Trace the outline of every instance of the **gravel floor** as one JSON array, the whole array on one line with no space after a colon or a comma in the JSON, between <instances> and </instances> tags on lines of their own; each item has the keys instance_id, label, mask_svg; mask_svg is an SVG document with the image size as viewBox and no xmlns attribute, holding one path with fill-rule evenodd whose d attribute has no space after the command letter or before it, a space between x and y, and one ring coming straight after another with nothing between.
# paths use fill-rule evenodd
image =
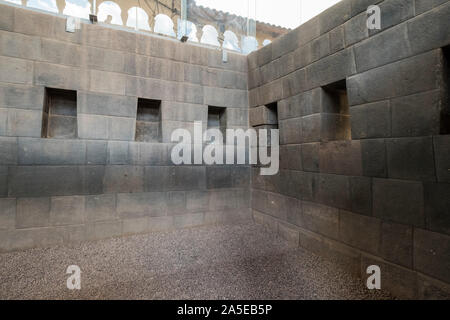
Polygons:
<instances>
[{"instance_id":1,"label":"gravel floor","mask_svg":"<svg viewBox=\"0 0 450 320\"><path fill-rule=\"evenodd\" d=\"M390 299L388 295L379 291L375 292L365 289L361 280L354 279L337 265L300 249L291 248L286 242L257 225L250 224L242 226L230 226L198 228L79 244L75 246L28 250L0 255L0 299L7 299ZM66 287L66 268L74 263L82 269L81 290L70 291Z\"/></svg>"}]
</instances>

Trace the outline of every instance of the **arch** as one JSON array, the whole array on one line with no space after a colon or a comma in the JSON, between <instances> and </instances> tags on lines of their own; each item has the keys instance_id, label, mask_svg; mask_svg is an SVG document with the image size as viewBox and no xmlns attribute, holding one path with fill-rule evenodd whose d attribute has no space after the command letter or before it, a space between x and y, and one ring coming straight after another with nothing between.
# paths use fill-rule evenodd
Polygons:
<instances>
[{"instance_id":1,"label":"arch","mask_svg":"<svg viewBox=\"0 0 450 320\"><path fill-rule=\"evenodd\" d=\"M265 46L271 43L272 43L272 41L268 39L266 39L264 40L262 45Z\"/></svg>"},{"instance_id":2,"label":"arch","mask_svg":"<svg viewBox=\"0 0 450 320\"><path fill-rule=\"evenodd\" d=\"M58 13L58 8L55 0L28 0L27 5L27 7L39 9L51 12Z\"/></svg>"},{"instance_id":3,"label":"arch","mask_svg":"<svg viewBox=\"0 0 450 320\"><path fill-rule=\"evenodd\" d=\"M224 37L223 48L232 50L236 51L240 51L239 42L238 38L235 33L229 30L227 30L226 32L225 30Z\"/></svg>"},{"instance_id":4,"label":"arch","mask_svg":"<svg viewBox=\"0 0 450 320\"><path fill-rule=\"evenodd\" d=\"M197 35L197 28L195 24L191 22L192 21L178 19L178 39L181 39L183 35L187 35L188 37L188 41L195 42L199 42ZM183 30L184 25L185 26L185 30Z\"/></svg>"},{"instance_id":5,"label":"arch","mask_svg":"<svg viewBox=\"0 0 450 320\"><path fill-rule=\"evenodd\" d=\"M213 26L209 25L205 25L202 30L202 36L200 42L204 44L207 44L220 47L220 44L218 40L218 33L216 29Z\"/></svg>"},{"instance_id":6,"label":"arch","mask_svg":"<svg viewBox=\"0 0 450 320\"><path fill-rule=\"evenodd\" d=\"M89 15L91 11L91 3L87 0L66 0L66 5L63 11L63 14L76 17L87 19L89 19Z\"/></svg>"},{"instance_id":7,"label":"arch","mask_svg":"<svg viewBox=\"0 0 450 320\"><path fill-rule=\"evenodd\" d=\"M242 49L242 53L247 54L257 50L259 44L256 38L252 36L243 36L242 39L241 43Z\"/></svg>"},{"instance_id":8,"label":"arch","mask_svg":"<svg viewBox=\"0 0 450 320\"><path fill-rule=\"evenodd\" d=\"M174 24L171 18L164 14L158 14L155 18L154 33L159 33L164 35L176 37L176 35L174 31Z\"/></svg>"},{"instance_id":9,"label":"arch","mask_svg":"<svg viewBox=\"0 0 450 320\"><path fill-rule=\"evenodd\" d=\"M107 22L113 24L119 25L123 25L123 22L121 16L121 10L120 6L116 3L112 1L105 1L100 4L98 8L98 20L101 22ZM107 19L109 15L111 18Z\"/></svg>"},{"instance_id":10,"label":"arch","mask_svg":"<svg viewBox=\"0 0 450 320\"><path fill-rule=\"evenodd\" d=\"M127 19L126 26L141 30L144 30L151 31L148 14L141 8L137 7L131 7L128 11L128 17Z\"/></svg>"}]
</instances>

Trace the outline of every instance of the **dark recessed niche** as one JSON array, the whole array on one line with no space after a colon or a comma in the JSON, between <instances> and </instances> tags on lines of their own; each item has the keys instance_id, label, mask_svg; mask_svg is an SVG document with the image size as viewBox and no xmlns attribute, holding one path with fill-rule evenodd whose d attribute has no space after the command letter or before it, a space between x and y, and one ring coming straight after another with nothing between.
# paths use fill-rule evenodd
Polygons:
<instances>
[{"instance_id":1,"label":"dark recessed niche","mask_svg":"<svg viewBox=\"0 0 450 320\"><path fill-rule=\"evenodd\" d=\"M344 79L322 87L324 94L324 101L322 102L326 109L322 111L327 114L327 125L332 127L333 135L329 137L332 140L351 140L351 125L349 107L347 91L346 80Z\"/></svg>"},{"instance_id":2,"label":"dark recessed niche","mask_svg":"<svg viewBox=\"0 0 450 320\"><path fill-rule=\"evenodd\" d=\"M139 98L137 108L136 129L135 140L141 142L161 142L162 138L161 129L161 100L156 100Z\"/></svg>"},{"instance_id":3,"label":"dark recessed niche","mask_svg":"<svg viewBox=\"0 0 450 320\"><path fill-rule=\"evenodd\" d=\"M46 88L45 93L42 127L42 132L41 134L42 138L76 139L78 135L77 130L77 92L72 90L67 90L50 88Z\"/></svg>"},{"instance_id":4,"label":"dark recessed niche","mask_svg":"<svg viewBox=\"0 0 450 320\"><path fill-rule=\"evenodd\" d=\"M222 107L208 106L208 117L207 128L210 129L220 129L225 138L226 129L227 127L226 114L226 108Z\"/></svg>"},{"instance_id":5,"label":"dark recessed niche","mask_svg":"<svg viewBox=\"0 0 450 320\"><path fill-rule=\"evenodd\" d=\"M441 134L450 134L450 45L443 48L444 61L443 62L443 68L444 86L442 94L441 113L441 126L440 130Z\"/></svg>"}]
</instances>

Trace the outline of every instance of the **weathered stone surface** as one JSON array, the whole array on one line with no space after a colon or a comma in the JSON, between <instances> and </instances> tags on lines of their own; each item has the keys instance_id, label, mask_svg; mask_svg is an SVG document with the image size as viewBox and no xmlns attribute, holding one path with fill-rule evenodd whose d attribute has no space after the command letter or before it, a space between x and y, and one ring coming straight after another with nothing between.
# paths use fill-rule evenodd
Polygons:
<instances>
[{"instance_id":1,"label":"weathered stone surface","mask_svg":"<svg viewBox=\"0 0 450 320\"><path fill-rule=\"evenodd\" d=\"M424 216L424 210L423 187L423 183L397 180L373 179L373 210L374 216L382 219L415 226L419 227L424 226L425 219Z\"/></svg>"},{"instance_id":2,"label":"weathered stone surface","mask_svg":"<svg viewBox=\"0 0 450 320\"><path fill-rule=\"evenodd\" d=\"M314 232L319 233L329 238L338 239L339 227L339 216L338 209L334 208L311 202L303 201L302 204L302 216L305 228L309 230Z\"/></svg>"},{"instance_id":3,"label":"weathered stone surface","mask_svg":"<svg viewBox=\"0 0 450 320\"><path fill-rule=\"evenodd\" d=\"M424 52L428 50L442 47L450 43L450 35L446 32L441 31L444 30L448 30L450 23L448 17L450 13L450 3L446 3L446 4L408 21L407 23L408 27L408 35L410 39L414 39L413 51L416 53ZM438 5L440 0L434 0L430 1L426 1L428 6L431 5Z\"/></svg>"},{"instance_id":4,"label":"weathered stone surface","mask_svg":"<svg viewBox=\"0 0 450 320\"><path fill-rule=\"evenodd\" d=\"M316 184L317 199L322 203L333 207L350 210L351 206L350 191L350 187L349 178L345 176L326 174L320 174L317 178Z\"/></svg>"},{"instance_id":5,"label":"weathered stone surface","mask_svg":"<svg viewBox=\"0 0 450 320\"><path fill-rule=\"evenodd\" d=\"M67 197L52 197L51 199L50 220L50 224L55 225L72 225L83 224L85 221L85 196L69 196Z\"/></svg>"},{"instance_id":6,"label":"weathered stone surface","mask_svg":"<svg viewBox=\"0 0 450 320\"><path fill-rule=\"evenodd\" d=\"M449 213L450 203L450 184L444 183L424 183L424 190L425 216L427 229L437 232L446 234L450 234L450 217Z\"/></svg>"},{"instance_id":7,"label":"weathered stone surface","mask_svg":"<svg viewBox=\"0 0 450 320\"><path fill-rule=\"evenodd\" d=\"M377 254L379 250L380 239L381 221L375 218L365 216L342 210L339 210L339 239L348 244L371 253Z\"/></svg>"},{"instance_id":8,"label":"weathered stone surface","mask_svg":"<svg viewBox=\"0 0 450 320\"><path fill-rule=\"evenodd\" d=\"M104 183L104 193L115 193L136 192L140 192L144 191L144 167L134 166L112 165L110 166L106 166L105 170Z\"/></svg>"},{"instance_id":9,"label":"weathered stone surface","mask_svg":"<svg viewBox=\"0 0 450 320\"><path fill-rule=\"evenodd\" d=\"M399 61L352 76L347 79L347 85L349 104L353 106L384 99L409 95L420 92L435 89L439 79L440 51L435 50L423 54ZM422 77L411 77L410 74L420 74Z\"/></svg>"},{"instance_id":10,"label":"weathered stone surface","mask_svg":"<svg viewBox=\"0 0 450 320\"><path fill-rule=\"evenodd\" d=\"M426 137L422 138L403 138L386 140L388 168L389 177L398 179L427 181L436 181L436 176L433 152L433 142L431 137Z\"/></svg>"},{"instance_id":11,"label":"weathered stone surface","mask_svg":"<svg viewBox=\"0 0 450 320\"><path fill-rule=\"evenodd\" d=\"M331 142L320 143L319 154L319 162L320 172L344 175L350 175L357 176L362 175L363 170L362 166L361 149L361 145L359 141L335 141Z\"/></svg>"},{"instance_id":12,"label":"weathered stone surface","mask_svg":"<svg viewBox=\"0 0 450 320\"><path fill-rule=\"evenodd\" d=\"M350 108L351 122L351 131L353 139L378 138L391 137L391 110L389 101L382 101L373 103L356 106Z\"/></svg>"},{"instance_id":13,"label":"weathered stone surface","mask_svg":"<svg viewBox=\"0 0 450 320\"><path fill-rule=\"evenodd\" d=\"M345 46L349 46L368 38L367 19L367 14L368 13L364 12L356 16L351 19L344 24L345 34Z\"/></svg>"},{"instance_id":14,"label":"weathered stone surface","mask_svg":"<svg viewBox=\"0 0 450 320\"><path fill-rule=\"evenodd\" d=\"M433 136L434 148L434 155L436 163L436 172L438 181L441 182L450 183L450 135L444 136Z\"/></svg>"},{"instance_id":15,"label":"weathered stone surface","mask_svg":"<svg viewBox=\"0 0 450 320\"><path fill-rule=\"evenodd\" d=\"M86 217L87 221L102 221L113 220L117 218L116 209L116 194L106 194L104 195L100 195L86 196Z\"/></svg>"},{"instance_id":16,"label":"weathered stone surface","mask_svg":"<svg viewBox=\"0 0 450 320\"><path fill-rule=\"evenodd\" d=\"M18 138L18 161L19 165L83 165L86 161L86 144L82 141L70 140L25 138Z\"/></svg>"},{"instance_id":17,"label":"weathered stone surface","mask_svg":"<svg viewBox=\"0 0 450 320\"><path fill-rule=\"evenodd\" d=\"M387 177L387 168L386 147L386 143L384 139L372 139L368 140L361 140L362 163L363 169L363 175L373 177L378 177L382 178Z\"/></svg>"},{"instance_id":18,"label":"weathered stone surface","mask_svg":"<svg viewBox=\"0 0 450 320\"><path fill-rule=\"evenodd\" d=\"M414 229L414 268L423 273L437 278L448 283L450 282L450 275L448 271L450 267L450 236L419 229Z\"/></svg>"},{"instance_id":19,"label":"weathered stone surface","mask_svg":"<svg viewBox=\"0 0 450 320\"><path fill-rule=\"evenodd\" d=\"M302 167L304 171L314 172L318 172L319 170L319 152L320 144L318 143L306 143L308 144L303 144L301 145L301 149Z\"/></svg>"},{"instance_id":20,"label":"weathered stone surface","mask_svg":"<svg viewBox=\"0 0 450 320\"><path fill-rule=\"evenodd\" d=\"M372 182L371 178L363 177L350 177L350 187L351 207L351 211L357 213L363 214L368 216L372 216Z\"/></svg>"},{"instance_id":21,"label":"weathered stone surface","mask_svg":"<svg viewBox=\"0 0 450 320\"><path fill-rule=\"evenodd\" d=\"M2 56L0 56L0 67L2 71L0 74L0 81L3 82L17 84L32 84L33 78L33 65L32 61L14 58Z\"/></svg>"},{"instance_id":22,"label":"weathered stone surface","mask_svg":"<svg viewBox=\"0 0 450 320\"><path fill-rule=\"evenodd\" d=\"M16 138L12 138L0 137L0 165L13 165L17 164L18 153L17 148L17 140Z\"/></svg>"},{"instance_id":23,"label":"weathered stone surface","mask_svg":"<svg viewBox=\"0 0 450 320\"><path fill-rule=\"evenodd\" d=\"M124 117L136 118L137 103L137 99L134 97L120 96L83 92L78 92L77 100L78 108L78 113L89 114L102 115Z\"/></svg>"},{"instance_id":24,"label":"weathered stone surface","mask_svg":"<svg viewBox=\"0 0 450 320\"><path fill-rule=\"evenodd\" d=\"M12 198L0 198L0 230L14 229L15 227L16 215L16 199Z\"/></svg>"},{"instance_id":25,"label":"weathered stone surface","mask_svg":"<svg viewBox=\"0 0 450 320\"><path fill-rule=\"evenodd\" d=\"M440 130L440 101L441 99L440 90L432 91L395 99L391 100L392 120L392 137L422 136L438 135Z\"/></svg>"},{"instance_id":26,"label":"weathered stone surface","mask_svg":"<svg viewBox=\"0 0 450 320\"><path fill-rule=\"evenodd\" d=\"M17 201L16 226L16 228L23 228L44 227L49 225L50 219L50 198L19 198Z\"/></svg>"},{"instance_id":27,"label":"weathered stone surface","mask_svg":"<svg viewBox=\"0 0 450 320\"><path fill-rule=\"evenodd\" d=\"M386 222L382 222L381 229L381 239L380 250L381 256L386 260L412 269L413 249L413 228L410 226Z\"/></svg>"}]
</instances>

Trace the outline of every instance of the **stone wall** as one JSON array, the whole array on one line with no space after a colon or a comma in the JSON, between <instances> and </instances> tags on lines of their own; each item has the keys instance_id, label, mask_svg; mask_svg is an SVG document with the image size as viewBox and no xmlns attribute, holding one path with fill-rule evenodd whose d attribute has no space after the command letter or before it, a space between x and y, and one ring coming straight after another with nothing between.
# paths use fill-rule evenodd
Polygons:
<instances>
[{"instance_id":1,"label":"stone wall","mask_svg":"<svg viewBox=\"0 0 450 320\"><path fill-rule=\"evenodd\" d=\"M366 268L373 264L381 266L382 287L401 297L412 298L450 297L450 139L448 121L448 49L443 49L450 44L450 2L446 0L344 0L335 6L269 45L248 56L249 76L250 124L262 118L267 105L277 102L281 146L280 153L282 169L276 177L261 177L256 168L252 173L252 205L254 218L294 243L319 254L341 260L355 274L367 279ZM381 6L382 30L368 30L366 26L366 9L371 3ZM351 137L342 133L351 130Z\"/></svg>"},{"instance_id":2,"label":"stone wall","mask_svg":"<svg viewBox=\"0 0 450 320\"><path fill-rule=\"evenodd\" d=\"M227 63L223 63L221 51L163 38L83 23L76 33L65 33L65 18L2 4L0 12L0 251L68 243L81 240L91 240L137 233L219 223L235 223L251 219L250 202L250 168L246 166L173 166L170 159L172 130L176 128L192 129L194 120L207 122L208 106L225 107L227 127L248 128L247 60L245 56L229 53ZM160 138L156 143L136 142L137 103L141 98L159 101ZM50 89L72 90L65 104L57 104L63 98Z\"/></svg>"}]
</instances>

